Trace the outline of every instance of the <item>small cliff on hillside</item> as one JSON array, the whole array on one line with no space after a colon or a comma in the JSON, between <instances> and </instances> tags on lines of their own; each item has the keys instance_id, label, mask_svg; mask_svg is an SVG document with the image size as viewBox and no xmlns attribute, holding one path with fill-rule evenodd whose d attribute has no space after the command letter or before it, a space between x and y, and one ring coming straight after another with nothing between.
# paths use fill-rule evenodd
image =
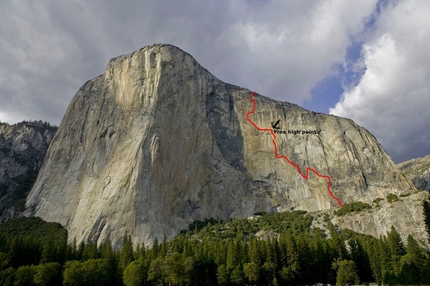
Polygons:
<instances>
[{"instance_id":1,"label":"small cliff on hillside","mask_svg":"<svg viewBox=\"0 0 430 286\"><path fill-rule=\"evenodd\" d=\"M52 126L48 123L40 121L26 121L15 124L0 123L0 223L8 219L20 216L25 204L25 199L35 181L50 143L55 134L57 127Z\"/></svg>"}]
</instances>

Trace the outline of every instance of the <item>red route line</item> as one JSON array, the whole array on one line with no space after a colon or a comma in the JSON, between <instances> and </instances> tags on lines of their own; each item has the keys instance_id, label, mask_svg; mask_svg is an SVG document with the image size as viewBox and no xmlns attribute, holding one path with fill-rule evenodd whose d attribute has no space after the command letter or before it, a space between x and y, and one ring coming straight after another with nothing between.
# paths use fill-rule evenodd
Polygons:
<instances>
[{"instance_id":1,"label":"red route line","mask_svg":"<svg viewBox=\"0 0 430 286\"><path fill-rule=\"evenodd\" d=\"M283 158L284 159L289 163L296 168L299 173L304 179L308 179L309 175L309 171L313 172L314 173L319 177L327 179L327 188L328 192L333 199L336 200L340 207L343 207L343 205L339 199L331 192L330 187L331 181L329 176L323 175L317 172L316 170L309 167L306 168L306 175L303 175L303 174L299 166L290 160L288 157L279 155L276 140L276 136L272 129L268 128L261 128L254 123L249 117L249 115L253 114L255 110L256 106L256 102L254 99L254 92L251 92L251 94L250 101L253 102L253 107L251 111L246 114L246 118L257 130L270 132L273 138L272 143L273 141L275 157L279 159Z\"/></svg>"}]
</instances>

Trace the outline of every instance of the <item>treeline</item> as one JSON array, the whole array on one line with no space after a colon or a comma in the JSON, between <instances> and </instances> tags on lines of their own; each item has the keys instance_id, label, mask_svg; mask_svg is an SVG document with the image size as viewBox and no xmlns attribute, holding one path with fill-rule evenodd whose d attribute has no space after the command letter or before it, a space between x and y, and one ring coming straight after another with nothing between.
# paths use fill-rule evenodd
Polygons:
<instances>
[{"instance_id":1,"label":"treeline","mask_svg":"<svg viewBox=\"0 0 430 286\"><path fill-rule=\"evenodd\" d=\"M12 126L21 124L25 124L36 125L43 126L46 128L57 128L59 127L55 125L51 125L49 122L40 120L33 120L29 119L31 120L24 120L20 122L13 124L7 123L9 122L4 122L0 121L0 125L1 124L9 126Z\"/></svg>"},{"instance_id":2,"label":"treeline","mask_svg":"<svg viewBox=\"0 0 430 286\"><path fill-rule=\"evenodd\" d=\"M309 229L313 218L304 212L288 212L272 214L261 214L248 219L234 219L224 222L211 219L194 223L172 240L155 241L152 248L140 246L133 248L130 237L125 236L120 250L114 250L109 242L98 246L94 243L67 244L67 232L58 224L44 222L37 218L23 218L0 224L0 285L228 285L311 285L317 283L357 283L376 282L380 284L430 284L430 255L410 236L405 246L394 226L386 236L379 239L345 230L338 231L327 218L328 236L320 229Z\"/></svg>"}]
</instances>

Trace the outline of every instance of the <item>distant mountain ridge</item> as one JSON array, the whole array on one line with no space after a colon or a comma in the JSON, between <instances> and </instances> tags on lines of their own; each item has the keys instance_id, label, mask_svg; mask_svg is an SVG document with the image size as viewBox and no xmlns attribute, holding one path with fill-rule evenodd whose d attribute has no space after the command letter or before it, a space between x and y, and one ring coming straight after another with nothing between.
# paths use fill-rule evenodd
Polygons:
<instances>
[{"instance_id":1,"label":"distant mountain ridge","mask_svg":"<svg viewBox=\"0 0 430 286\"><path fill-rule=\"evenodd\" d=\"M24 207L25 199L33 184L41 167L44 158L49 145L58 127L49 125L49 123L40 121L24 121L13 125L0 122L0 222L19 216Z\"/></svg>"},{"instance_id":2,"label":"distant mountain ridge","mask_svg":"<svg viewBox=\"0 0 430 286\"><path fill-rule=\"evenodd\" d=\"M430 191L430 153L429 155L419 158L412 159L401 163L397 165L400 170L412 181L417 189L422 190Z\"/></svg>"}]
</instances>

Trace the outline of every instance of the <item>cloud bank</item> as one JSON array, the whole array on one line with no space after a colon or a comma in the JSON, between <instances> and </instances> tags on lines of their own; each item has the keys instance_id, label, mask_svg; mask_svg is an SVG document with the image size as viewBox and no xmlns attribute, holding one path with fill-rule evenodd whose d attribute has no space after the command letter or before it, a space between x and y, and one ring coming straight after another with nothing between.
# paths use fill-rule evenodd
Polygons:
<instances>
[{"instance_id":1,"label":"cloud bank","mask_svg":"<svg viewBox=\"0 0 430 286\"><path fill-rule=\"evenodd\" d=\"M430 48L430 31L429 26L430 2L424 1L403 1L396 4L389 2L383 9L365 43L358 64L364 67L365 71L357 85L344 92L339 102L329 112L333 114L354 119L359 124L365 127L375 135L390 155L398 162L430 153Z\"/></svg>"}]
</instances>

